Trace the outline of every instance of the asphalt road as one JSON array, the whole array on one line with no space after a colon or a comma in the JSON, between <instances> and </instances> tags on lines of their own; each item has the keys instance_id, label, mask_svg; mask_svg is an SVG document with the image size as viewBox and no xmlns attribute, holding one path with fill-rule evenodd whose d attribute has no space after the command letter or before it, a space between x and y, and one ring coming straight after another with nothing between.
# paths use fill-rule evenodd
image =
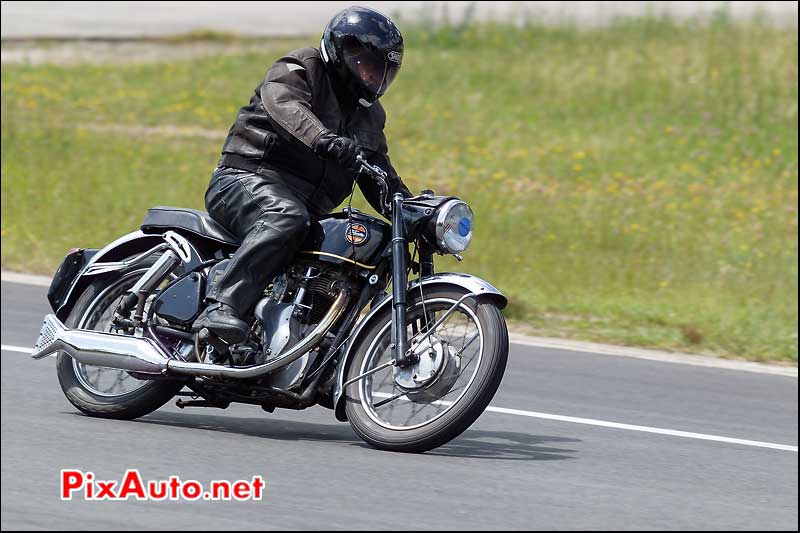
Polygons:
<instances>
[{"instance_id":1,"label":"asphalt road","mask_svg":"<svg viewBox=\"0 0 800 533\"><path fill-rule=\"evenodd\" d=\"M790 451L488 411L468 431L450 444L427 454L411 455L376 451L363 444L346 424L338 423L325 408L268 414L253 406L234 406L226 410L179 410L171 404L138 421L120 422L83 417L63 397L56 378L53 359L35 362L23 353L2 349L2 529L272 529L295 528L328 529L719 529L797 530L798 524L798 382L796 378L513 345L504 382L492 405L497 407L789 445ZM63 467L93 471L98 479L119 479L128 468L137 468L146 479L168 479L172 474L206 483L216 479L238 480L261 474L267 483L264 500L239 502L96 502L59 500L59 472ZM2 345L32 347L46 308L44 288L2 282Z\"/></svg>"}]
</instances>

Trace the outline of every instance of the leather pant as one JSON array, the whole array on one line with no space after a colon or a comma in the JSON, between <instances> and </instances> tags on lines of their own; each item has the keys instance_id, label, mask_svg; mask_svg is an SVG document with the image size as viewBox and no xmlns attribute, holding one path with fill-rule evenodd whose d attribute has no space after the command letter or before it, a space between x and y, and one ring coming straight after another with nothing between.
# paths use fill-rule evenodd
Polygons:
<instances>
[{"instance_id":1,"label":"leather pant","mask_svg":"<svg viewBox=\"0 0 800 533\"><path fill-rule=\"evenodd\" d=\"M272 179L243 170L221 167L214 172L205 197L207 211L213 218L243 240L225 272L210 290L207 298L232 305L243 318L252 311L268 282L283 270L299 250L310 227L311 217L304 201L284 183L277 179Z\"/></svg>"}]
</instances>

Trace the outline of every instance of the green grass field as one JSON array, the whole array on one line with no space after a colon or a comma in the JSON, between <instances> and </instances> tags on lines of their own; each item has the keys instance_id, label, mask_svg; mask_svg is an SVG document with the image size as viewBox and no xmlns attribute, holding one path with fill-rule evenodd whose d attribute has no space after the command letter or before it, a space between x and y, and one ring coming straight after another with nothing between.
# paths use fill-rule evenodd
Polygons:
<instances>
[{"instance_id":1,"label":"green grass field","mask_svg":"<svg viewBox=\"0 0 800 533\"><path fill-rule=\"evenodd\" d=\"M705 27L659 20L635 20L600 29L483 26L407 31L404 68L384 101L389 117L387 132L393 162L413 190L425 188L460 196L472 205L477 217L476 236L462 263L440 259L440 269L459 269L488 279L510 296L509 318L540 334L766 360L797 361L798 30L774 29L754 22L738 26L721 19ZM265 42L263 52L141 65L2 66L2 268L51 274L68 248L99 245L136 228L149 205L168 204L202 208L202 197L229 125L273 60L284 52L317 39ZM161 125L221 130L219 139L95 131L94 124Z\"/></svg>"}]
</instances>

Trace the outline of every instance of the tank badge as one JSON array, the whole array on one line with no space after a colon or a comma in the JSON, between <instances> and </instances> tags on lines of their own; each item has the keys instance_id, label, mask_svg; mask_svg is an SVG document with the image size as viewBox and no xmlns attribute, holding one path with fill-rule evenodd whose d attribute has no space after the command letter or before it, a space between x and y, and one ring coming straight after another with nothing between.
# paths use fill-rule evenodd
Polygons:
<instances>
[{"instance_id":1,"label":"tank badge","mask_svg":"<svg viewBox=\"0 0 800 533\"><path fill-rule=\"evenodd\" d=\"M347 228L345 235L345 239L350 243L357 246L365 243L369 238L369 232L365 225L360 223L351 223Z\"/></svg>"}]
</instances>

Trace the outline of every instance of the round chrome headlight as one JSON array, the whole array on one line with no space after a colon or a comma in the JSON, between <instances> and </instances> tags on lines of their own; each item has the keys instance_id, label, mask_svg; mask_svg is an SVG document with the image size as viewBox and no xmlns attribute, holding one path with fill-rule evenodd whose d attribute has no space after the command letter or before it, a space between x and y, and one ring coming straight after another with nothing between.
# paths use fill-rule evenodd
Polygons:
<instances>
[{"instance_id":1,"label":"round chrome headlight","mask_svg":"<svg viewBox=\"0 0 800 533\"><path fill-rule=\"evenodd\" d=\"M438 246L446 253L457 254L463 252L470 244L473 234L473 226L474 216L472 210L465 202L458 200L451 200L440 207L436 220L436 238Z\"/></svg>"}]
</instances>

